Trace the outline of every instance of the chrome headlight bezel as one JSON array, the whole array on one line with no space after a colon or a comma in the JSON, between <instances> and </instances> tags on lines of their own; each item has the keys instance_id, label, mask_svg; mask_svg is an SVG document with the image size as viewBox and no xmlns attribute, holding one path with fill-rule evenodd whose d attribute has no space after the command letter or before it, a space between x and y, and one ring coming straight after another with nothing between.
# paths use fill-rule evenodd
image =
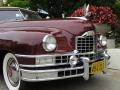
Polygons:
<instances>
[{"instance_id":1,"label":"chrome headlight bezel","mask_svg":"<svg viewBox=\"0 0 120 90\"><path fill-rule=\"evenodd\" d=\"M102 35L100 35L99 40L100 40L100 44L103 46L106 46L107 44L107 37Z\"/></svg>"},{"instance_id":2,"label":"chrome headlight bezel","mask_svg":"<svg viewBox=\"0 0 120 90\"><path fill-rule=\"evenodd\" d=\"M55 37L53 35L49 34L47 35L43 38L43 47L45 51L50 52L54 51L56 49L57 45L57 41Z\"/></svg>"}]
</instances>

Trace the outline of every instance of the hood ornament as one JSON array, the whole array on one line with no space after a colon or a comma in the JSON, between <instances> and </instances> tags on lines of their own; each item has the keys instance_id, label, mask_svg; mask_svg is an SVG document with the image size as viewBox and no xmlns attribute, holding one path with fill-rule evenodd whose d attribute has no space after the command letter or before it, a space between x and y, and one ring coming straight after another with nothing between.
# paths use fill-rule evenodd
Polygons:
<instances>
[{"instance_id":1,"label":"hood ornament","mask_svg":"<svg viewBox=\"0 0 120 90\"><path fill-rule=\"evenodd\" d=\"M78 19L86 21L88 20L87 17L91 16L91 12L89 12L90 5L88 3L87 7L85 3L83 9L84 16L78 17L68 17L66 18L71 18Z\"/></svg>"}]
</instances>

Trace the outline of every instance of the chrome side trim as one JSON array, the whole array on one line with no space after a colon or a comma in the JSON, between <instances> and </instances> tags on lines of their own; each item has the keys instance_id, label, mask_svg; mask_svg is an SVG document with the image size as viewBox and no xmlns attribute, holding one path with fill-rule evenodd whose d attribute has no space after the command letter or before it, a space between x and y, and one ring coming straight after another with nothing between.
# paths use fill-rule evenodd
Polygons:
<instances>
[{"instance_id":1,"label":"chrome side trim","mask_svg":"<svg viewBox=\"0 0 120 90\"><path fill-rule=\"evenodd\" d=\"M20 67L29 67L27 68L32 67L34 67L32 68L37 67L43 67L54 66L65 65L69 65L69 63L61 63L59 64L50 64L38 65L26 65L20 64Z\"/></svg>"},{"instance_id":2,"label":"chrome side trim","mask_svg":"<svg viewBox=\"0 0 120 90\"><path fill-rule=\"evenodd\" d=\"M24 68L25 67L32 68L43 67L54 66L65 65L69 65L69 63L61 63L59 64L50 64L38 65L27 65L19 64L21 65L19 66ZM97 61L98 59L94 60L90 60L89 63ZM103 59L105 58L101 58L99 59Z\"/></svg>"},{"instance_id":3,"label":"chrome side trim","mask_svg":"<svg viewBox=\"0 0 120 90\"><path fill-rule=\"evenodd\" d=\"M83 72L82 74L75 75L62 77L51 78L45 79L39 79L35 80L37 79L32 79L22 78L23 81L32 82L47 81L56 80L67 79L68 78L81 77L83 76Z\"/></svg>"},{"instance_id":4,"label":"chrome side trim","mask_svg":"<svg viewBox=\"0 0 120 90\"><path fill-rule=\"evenodd\" d=\"M36 58L39 57L37 58L42 57L50 57L59 56L63 56L74 55L74 53L75 52L68 52L70 53L60 54L47 54L35 55L27 55L15 54L16 57L31 58ZM91 54L95 54L95 52L88 52L86 53L76 53L75 55L84 55Z\"/></svg>"},{"instance_id":5,"label":"chrome side trim","mask_svg":"<svg viewBox=\"0 0 120 90\"><path fill-rule=\"evenodd\" d=\"M46 70L27 70L21 69L21 71L29 72L34 73L39 73L50 72L54 72L63 71L70 70L83 69L84 67L82 65L81 67L71 68L60 69L56 69Z\"/></svg>"},{"instance_id":6,"label":"chrome side trim","mask_svg":"<svg viewBox=\"0 0 120 90\"><path fill-rule=\"evenodd\" d=\"M65 17L68 18L77 19L81 20L81 23L83 21L87 21L88 19L87 18L83 16L84 17Z\"/></svg>"}]
</instances>

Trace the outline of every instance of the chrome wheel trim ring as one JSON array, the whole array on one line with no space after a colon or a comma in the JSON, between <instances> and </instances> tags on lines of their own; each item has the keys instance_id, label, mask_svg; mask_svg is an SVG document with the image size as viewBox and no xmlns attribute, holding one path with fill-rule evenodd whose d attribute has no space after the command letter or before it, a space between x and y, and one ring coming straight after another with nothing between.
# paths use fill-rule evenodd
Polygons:
<instances>
[{"instance_id":1,"label":"chrome wheel trim ring","mask_svg":"<svg viewBox=\"0 0 120 90\"><path fill-rule=\"evenodd\" d=\"M7 65L7 69L6 67L7 71L6 69L7 74L9 81L11 84L11 85L15 87L18 86L20 78L19 77L19 69L17 68L19 68L14 58L10 58L8 61Z\"/></svg>"},{"instance_id":2,"label":"chrome wheel trim ring","mask_svg":"<svg viewBox=\"0 0 120 90\"><path fill-rule=\"evenodd\" d=\"M10 53L7 53L4 58L3 65L3 72L4 80L8 88L8 90L19 90L21 85L21 77L19 65L17 61L17 59L14 54ZM12 82L12 84L9 77L8 76L9 73L7 72L8 68L7 70L8 66L8 61L10 66L11 65L10 62L11 61L10 58L13 58L15 60L11 60L15 62L18 68L15 69L18 69L18 79L19 77L18 82L17 84ZM15 79L10 79L13 80ZM14 64L14 63L13 62L13 64Z\"/></svg>"}]
</instances>

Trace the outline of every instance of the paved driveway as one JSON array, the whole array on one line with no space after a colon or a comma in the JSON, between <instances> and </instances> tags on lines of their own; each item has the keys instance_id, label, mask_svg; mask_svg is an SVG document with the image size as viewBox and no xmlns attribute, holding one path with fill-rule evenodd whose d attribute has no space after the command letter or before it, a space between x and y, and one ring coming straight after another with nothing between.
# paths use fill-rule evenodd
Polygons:
<instances>
[{"instance_id":1,"label":"paved driveway","mask_svg":"<svg viewBox=\"0 0 120 90\"><path fill-rule=\"evenodd\" d=\"M109 73L112 75L100 75L92 77L93 78L88 81L85 81L78 78L64 80L52 81L48 82L36 83L27 83L24 87L23 85L22 90L120 90L120 71L114 70L109 70ZM4 78L0 77L0 90L8 90L5 85L3 81L3 79Z\"/></svg>"}]
</instances>

